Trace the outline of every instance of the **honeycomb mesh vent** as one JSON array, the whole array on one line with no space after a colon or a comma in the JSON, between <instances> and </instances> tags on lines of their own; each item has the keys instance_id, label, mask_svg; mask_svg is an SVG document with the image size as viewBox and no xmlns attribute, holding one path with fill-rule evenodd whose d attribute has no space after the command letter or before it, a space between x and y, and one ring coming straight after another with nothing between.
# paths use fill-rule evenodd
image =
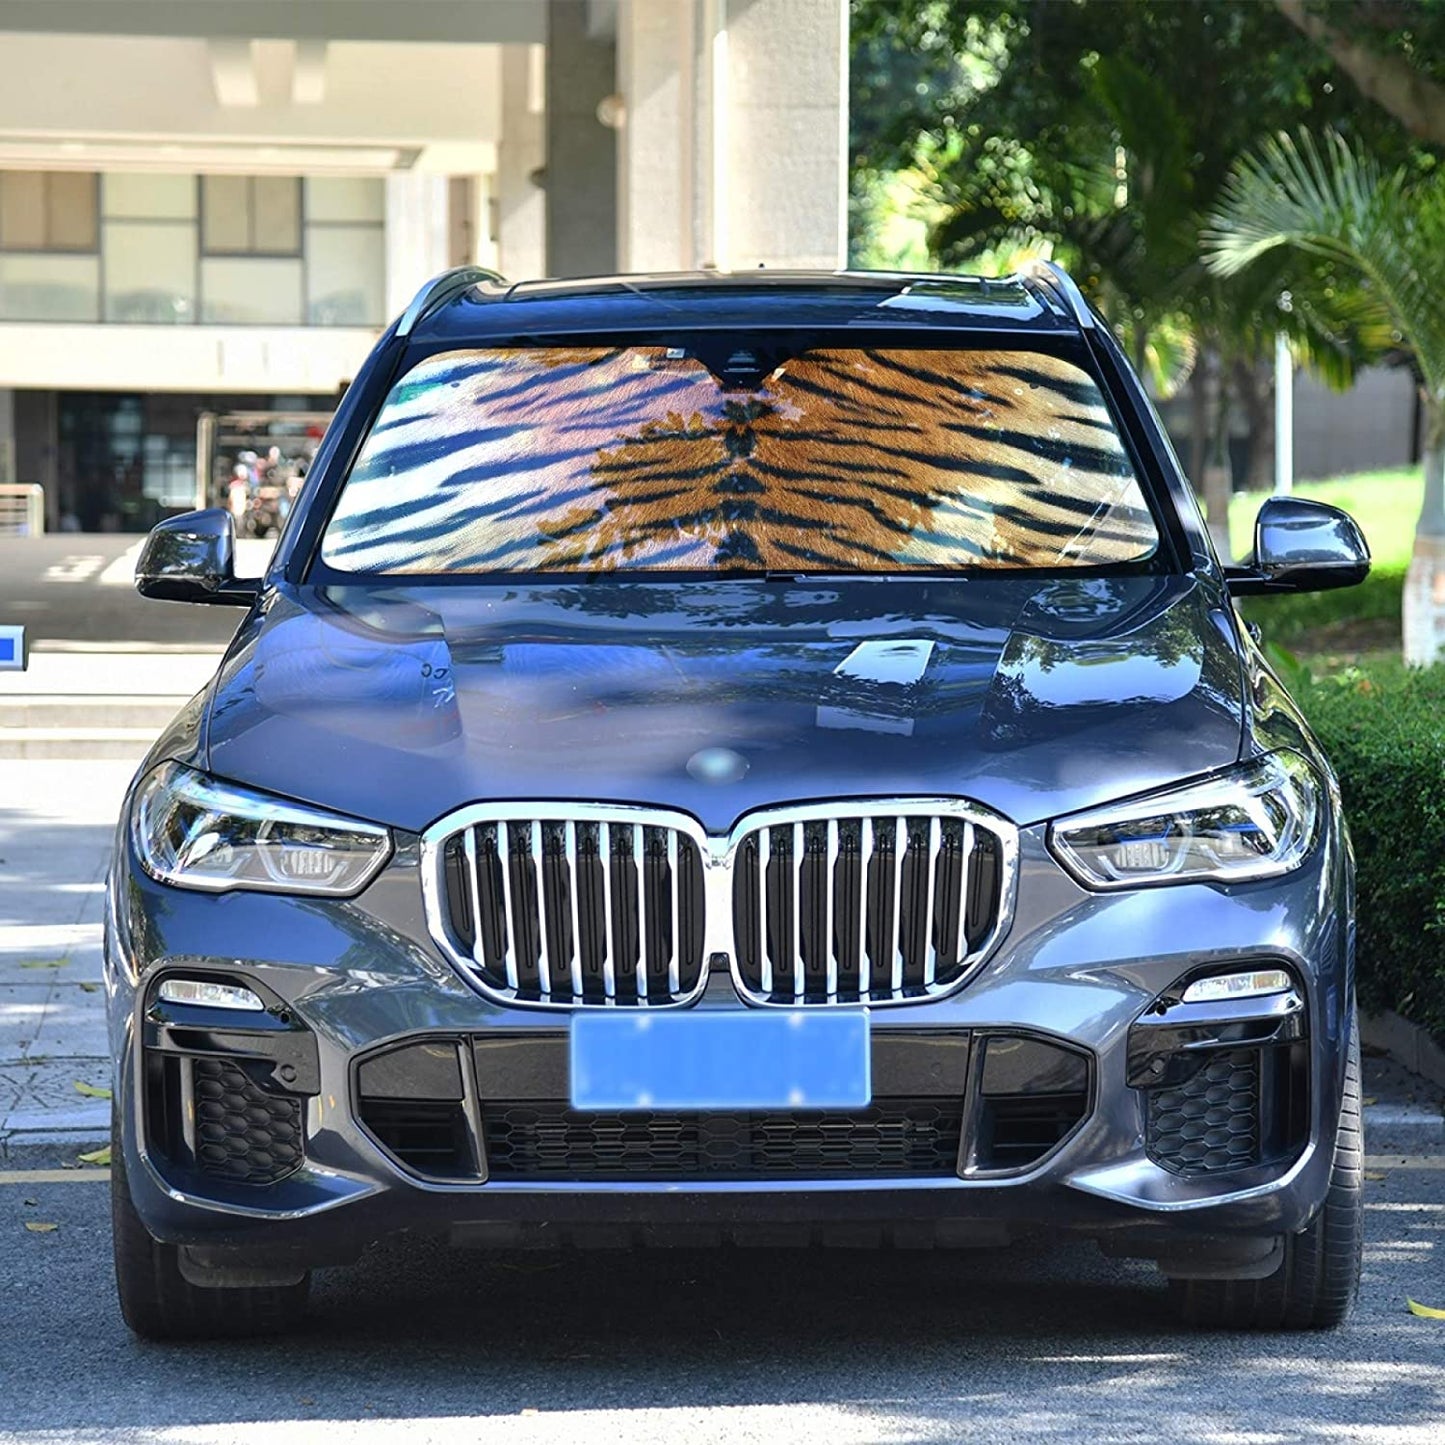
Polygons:
<instances>
[{"instance_id":1,"label":"honeycomb mesh vent","mask_svg":"<svg viewBox=\"0 0 1445 1445\"><path fill-rule=\"evenodd\" d=\"M1214 1054L1190 1079L1178 1086L1154 1091L1148 1096L1147 1153L1160 1166L1183 1175L1205 1174L1251 1166L1260 1160L1260 1075L1258 1050L1236 1050Z\"/></svg>"},{"instance_id":2,"label":"honeycomb mesh vent","mask_svg":"<svg viewBox=\"0 0 1445 1445\"><path fill-rule=\"evenodd\" d=\"M301 1101L294 1097L266 1093L237 1062L216 1058L196 1058L193 1063L196 1106L196 1160L202 1172L238 1182L253 1184L273 1184L299 1168L303 1158Z\"/></svg>"}]
</instances>

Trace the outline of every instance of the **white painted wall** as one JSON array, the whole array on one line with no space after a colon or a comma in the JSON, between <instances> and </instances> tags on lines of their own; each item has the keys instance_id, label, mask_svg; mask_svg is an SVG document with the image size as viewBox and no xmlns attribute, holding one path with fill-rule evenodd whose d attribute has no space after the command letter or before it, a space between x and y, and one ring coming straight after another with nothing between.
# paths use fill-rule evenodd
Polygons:
<instances>
[{"instance_id":1,"label":"white painted wall","mask_svg":"<svg viewBox=\"0 0 1445 1445\"><path fill-rule=\"evenodd\" d=\"M51 388L66 390L118 390L274 392L330 392L354 376L380 332L357 328L289 328L180 326L78 325L51 323L0 323L0 387Z\"/></svg>"},{"instance_id":2,"label":"white painted wall","mask_svg":"<svg viewBox=\"0 0 1445 1445\"><path fill-rule=\"evenodd\" d=\"M61 152L61 144L139 141L176 145L211 142L387 144L424 150L432 144L472 147L461 169L487 170L501 129L500 46L336 41L327 45L321 63L322 99L297 103L293 93L285 42L228 42L250 50L257 90L256 104L222 104L210 42L193 38L0 33L4 80L0 88L0 136L11 143L36 142L55 149L54 158L76 167L84 164L84 153ZM166 163L172 169L188 168L173 156Z\"/></svg>"}]
</instances>

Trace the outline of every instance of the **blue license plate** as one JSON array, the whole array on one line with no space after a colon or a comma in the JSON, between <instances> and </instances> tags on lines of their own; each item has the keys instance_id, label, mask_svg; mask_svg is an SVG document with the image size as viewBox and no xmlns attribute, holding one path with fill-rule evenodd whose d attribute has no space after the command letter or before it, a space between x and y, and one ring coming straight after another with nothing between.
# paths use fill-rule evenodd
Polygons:
<instances>
[{"instance_id":1,"label":"blue license plate","mask_svg":"<svg viewBox=\"0 0 1445 1445\"><path fill-rule=\"evenodd\" d=\"M570 1034L571 1103L575 1109L587 1111L835 1109L867 1107L871 1100L871 1067L867 1010L824 1008L670 1013L635 1010L574 1014Z\"/></svg>"}]
</instances>

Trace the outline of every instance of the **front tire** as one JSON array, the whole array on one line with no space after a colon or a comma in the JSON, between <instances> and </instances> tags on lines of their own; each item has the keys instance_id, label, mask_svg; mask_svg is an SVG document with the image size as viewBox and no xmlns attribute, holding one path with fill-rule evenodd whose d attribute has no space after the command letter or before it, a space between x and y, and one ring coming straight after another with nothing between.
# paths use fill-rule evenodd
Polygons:
<instances>
[{"instance_id":1,"label":"front tire","mask_svg":"<svg viewBox=\"0 0 1445 1445\"><path fill-rule=\"evenodd\" d=\"M119 1128L112 1124L111 1209L115 1274L121 1311L127 1326L141 1338L160 1341L276 1335L294 1329L304 1318L309 1287L309 1274L294 1284L214 1287L196 1285L185 1278L180 1268L178 1247L158 1241L150 1234L135 1209L129 1189Z\"/></svg>"},{"instance_id":2,"label":"front tire","mask_svg":"<svg viewBox=\"0 0 1445 1445\"><path fill-rule=\"evenodd\" d=\"M1352 1011L1345 1077L1329 1187L1325 1203L1309 1226L1285 1240L1283 1260L1274 1274L1258 1280L1171 1280L1169 1287L1174 1305L1186 1323L1202 1327L1243 1330L1297 1330L1334 1328L1344 1322L1352 1309L1359 1286L1363 1239L1363 1139L1361 1117L1361 1071L1357 1013Z\"/></svg>"}]
</instances>

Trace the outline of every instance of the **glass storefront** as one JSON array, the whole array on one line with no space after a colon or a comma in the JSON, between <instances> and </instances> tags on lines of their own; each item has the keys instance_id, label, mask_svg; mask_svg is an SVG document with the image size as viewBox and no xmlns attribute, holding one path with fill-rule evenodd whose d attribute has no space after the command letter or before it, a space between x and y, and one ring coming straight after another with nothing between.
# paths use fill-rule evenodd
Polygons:
<instances>
[{"instance_id":1,"label":"glass storefront","mask_svg":"<svg viewBox=\"0 0 1445 1445\"><path fill-rule=\"evenodd\" d=\"M209 458L209 469L216 474L246 465L241 452L255 452L262 472L270 447L279 443L289 455L301 448L283 424L269 428L265 414L315 413L311 451L320 433L322 420L336 405L336 396L258 395L142 394L73 392L56 394L56 477L59 529L70 531L145 531L165 516L194 507L196 501L198 424L205 415L247 412L258 414L235 458L217 453ZM236 437L216 436L215 446L234 444ZM216 485L209 501L225 501Z\"/></svg>"}]
</instances>

